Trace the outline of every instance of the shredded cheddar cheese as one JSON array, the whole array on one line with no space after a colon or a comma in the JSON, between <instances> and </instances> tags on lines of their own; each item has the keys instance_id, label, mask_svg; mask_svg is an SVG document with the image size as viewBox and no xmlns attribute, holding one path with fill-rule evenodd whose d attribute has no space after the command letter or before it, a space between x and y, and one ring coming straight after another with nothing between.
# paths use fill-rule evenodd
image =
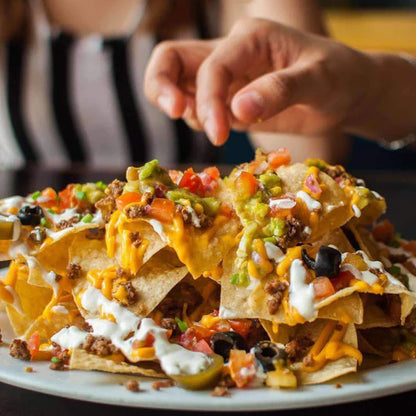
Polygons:
<instances>
[{"instance_id":1,"label":"shredded cheddar cheese","mask_svg":"<svg viewBox=\"0 0 416 416\"><path fill-rule=\"evenodd\" d=\"M300 259L301 257L301 253L302 247L298 246L297 247L289 248L285 257L277 266L276 268L276 272L278 276L283 277L289 270L292 263L295 259Z\"/></svg>"},{"instance_id":2,"label":"shredded cheddar cheese","mask_svg":"<svg viewBox=\"0 0 416 416\"><path fill-rule=\"evenodd\" d=\"M356 359L359 365L361 363L363 358L361 352L356 348L342 342L347 329L347 324L341 322L329 321L320 334L317 340L310 350L309 354L311 365L303 365L303 370L306 372L314 372L322 368L329 361L335 361L343 357L349 356Z\"/></svg>"}]
</instances>

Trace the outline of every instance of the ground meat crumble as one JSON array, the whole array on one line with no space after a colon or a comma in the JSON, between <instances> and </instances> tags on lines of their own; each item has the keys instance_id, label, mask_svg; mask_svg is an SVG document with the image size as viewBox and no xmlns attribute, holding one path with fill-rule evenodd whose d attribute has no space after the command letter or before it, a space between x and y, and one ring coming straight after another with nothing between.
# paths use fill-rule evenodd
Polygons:
<instances>
[{"instance_id":1,"label":"ground meat crumble","mask_svg":"<svg viewBox=\"0 0 416 416\"><path fill-rule=\"evenodd\" d=\"M285 351L287 355L288 360L292 362L298 361L300 359L305 355L309 347L313 346L313 341L308 337L302 337L296 340L292 340L285 345Z\"/></svg>"},{"instance_id":2,"label":"ground meat crumble","mask_svg":"<svg viewBox=\"0 0 416 416\"><path fill-rule=\"evenodd\" d=\"M142 242L143 241L141 237L139 232L137 231L133 232L130 232L129 234L129 238L132 243L133 247L138 248Z\"/></svg>"},{"instance_id":3,"label":"ground meat crumble","mask_svg":"<svg viewBox=\"0 0 416 416\"><path fill-rule=\"evenodd\" d=\"M140 391L140 387L139 383L135 380L128 380L125 384L126 389L132 392L138 392Z\"/></svg>"},{"instance_id":4,"label":"ground meat crumble","mask_svg":"<svg viewBox=\"0 0 416 416\"><path fill-rule=\"evenodd\" d=\"M160 380L153 382L151 386L152 388L153 389L158 391L163 388L166 388L173 387L175 384L173 380Z\"/></svg>"},{"instance_id":5,"label":"ground meat crumble","mask_svg":"<svg viewBox=\"0 0 416 416\"><path fill-rule=\"evenodd\" d=\"M112 344L111 340L105 338L101 336L95 337L92 335L88 335L85 340L83 347L87 352L103 357L111 355L117 352L117 348Z\"/></svg>"},{"instance_id":6,"label":"ground meat crumble","mask_svg":"<svg viewBox=\"0 0 416 416\"><path fill-rule=\"evenodd\" d=\"M121 282L115 285L113 290L113 294L116 293L120 286L124 287L124 288L126 292L126 296L125 300L122 301L116 297L114 298L124 306L130 306L136 303L138 299L137 291L135 289L132 283L127 281L124 282Z\"/></svg>"},{"instance_id":7,"label":"ground meat crumble","mask_svg":"<svg viewBox=\"0 0 416 416\"><path fill-rule=\"evenodd\" d=\"M72 280L80 278L82 270L80 265L74 263L70 263L67 268L68 279L70 279Z\"/></svg>"},{"instance_id":8,"label":"ground meat crumble","mask_svg":"<svg viewBox=\"0 0 416 416\"><path fill-rule=\"evenodd\" d=\"M272 297L267 301L268 310L271 315L275 314L278 310L284 297L284 293L288 287L288 283L285 281L281 281L274 279L265 284L264 291Z\"/></svg>"},{"instance_id":9,"label":"ground meat crumble","mask_svg":"<svg viewBox=\"0 0 416 416\"><path fill-rule=\"evenodd\" d=\"M146 205L134 204L135 205L128 206L126 210L126 214L129 219L133 219L145 217L148 215L149 210L150 206Z\"/></svg>"},{"instance_id":10,"label":"ground meat crumble","mask_svg":"<svg viewBox=\"0 0 416 416\"><path fill-rule=\"evenodd\" d=\"M280 248L285 249L294 245L301 241L305 241L309 236L305 231L305 227L303 223L298 219L294 217L290 217L286 219L286 230L285 234L277 239L277 244Z\"/></svg>"},{"instance_id":11,"label":"ground meat crumble","mask_svg":"<svg viewBox=\"0 0 416 416\"><path fill-rule=\"evenodd\" d=\"M79 223L80 219L78 215L67 220L63 220L59 221L56 225L57 230L61 230L69 228L78 223Z\"/></svg>"},{"instance_id":12,"label":"ground meat crumble","mask_svg":"<svg viewBox=\"0 0 416 416\"><path fill-rule=\"evenodd\" d=\"M10 353L9 351L11 357L26 361L30 361L31 357L30 352L29 353L27 342L21 339L14 339L11 344L10 347Z\"/></svg>"}]
</instances>

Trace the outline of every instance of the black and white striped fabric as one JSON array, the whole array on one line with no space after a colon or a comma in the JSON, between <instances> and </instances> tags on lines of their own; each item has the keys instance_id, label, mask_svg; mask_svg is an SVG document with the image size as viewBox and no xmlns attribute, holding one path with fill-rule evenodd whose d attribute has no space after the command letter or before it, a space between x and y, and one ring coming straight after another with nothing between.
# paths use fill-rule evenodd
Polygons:
<instances>
[{"instance_id":1,"label":"black and white striped fabric","mask_svg":"<svg viewBox=\"0 0 416 416\"><path fill-rule=\"evenodd\" d=\"M202 134L193 132L181 121L172 121L147 102L142 92L144 69L156 40L151 34L138 33L128 38L104 39L94 36L78 38L50 29L38 2L33 2L34 30L33 40L26 44L20 41L13 41L0 47L0 168L21 167L30 162L52 167L62 167L78 161L97 168L122 167L134 162L142 162L156 157L164 164L179 162L215 162L217 151Z\"/></svg>"}]
</instances>

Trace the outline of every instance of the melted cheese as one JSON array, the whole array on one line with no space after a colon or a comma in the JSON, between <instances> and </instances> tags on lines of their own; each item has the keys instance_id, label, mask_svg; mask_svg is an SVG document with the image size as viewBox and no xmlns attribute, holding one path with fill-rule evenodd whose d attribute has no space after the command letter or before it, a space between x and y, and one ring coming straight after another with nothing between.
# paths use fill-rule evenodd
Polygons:
<instances>
[{"instance_id":1,"label":"melted cheese","mask_svg":"<svg viewBox=\"0 0 416 416\"><path fill-rule=\"evenodd\" d=\"M354 358L361 364L363 358L361 353L357 348L342 342L347 328L347 324L334 321L329 321L320 334L317 340L309 352L309 356L311 359L312 365L306 366L304 364L302 369L306 372L314 372L325 366L328 361L334 361L347 356Z\"/></svg>"},{"instance_id":2,"label":"melted cheese","mask_svg":"<svg viewBox=\"0 0 416 416\"><path fill-rule=\"evenodd\" d=\"M301 252L302 248L299 246L297 247L289 248L286 255L283 260L279 263L276 269L276 272L278 276L283 277L289 270L292 263L295 259L300 259L301 257Z\"/></svg>"}]
</instances>

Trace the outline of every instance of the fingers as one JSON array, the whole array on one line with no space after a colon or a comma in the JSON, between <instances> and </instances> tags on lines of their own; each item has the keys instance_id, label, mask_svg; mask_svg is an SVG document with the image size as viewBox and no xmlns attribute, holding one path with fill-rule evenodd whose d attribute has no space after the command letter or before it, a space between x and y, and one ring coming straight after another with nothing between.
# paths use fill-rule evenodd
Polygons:
<instances>
[{"instance_id":1,"label":"fingers","mask_svg":"<svg viewBox=\"0 0 416 416\"><path fill-rule=\"evenodd\" d=\"M316 85L312 80L311 73L306 69L295 67L269 73L255 80L235 94L231 102L231 110L234 116L243 123L251 124L264 121L278 114L294 104L301 104L307 101L308 97L314 94L319 94Z\"/></svg>"},{"instance_id":2,"label":"fingers","mask_svg":"<svg viewBox=\"0 0 416 416\"><path fill-rule=\"evenodd\" d=\"M216 48L204 62L198 72L197 79L197 89L196 98L198 118L209 138L215 145L222 145L228 138L230 126L230 111L227 102L230 91L230 85L241 79L252 79L257 76L272 70L270 59L269 31L274 27L271 23L258 19L240 21L233 29L228 37L221 41ZM275 27L275 31L280 30L280 27Z\"/></svg>"},{"instance_id":3,"label":"fingers","mask_svg":"<svg viewBox=\"0 0 416 416\"><path fill-rule=\"evenodd\" d=\"M173 118L180 118L186 110L187 100L186 93L187 89L186 84L195 84L195 79L197 71L201 63L210 52L213 46L214 42L210 41L179 41L175 42L165 42L156 47L150 59L146 70L144 86L145 94L150 101L168 115Z\"/></svg>"}]
</instances>

